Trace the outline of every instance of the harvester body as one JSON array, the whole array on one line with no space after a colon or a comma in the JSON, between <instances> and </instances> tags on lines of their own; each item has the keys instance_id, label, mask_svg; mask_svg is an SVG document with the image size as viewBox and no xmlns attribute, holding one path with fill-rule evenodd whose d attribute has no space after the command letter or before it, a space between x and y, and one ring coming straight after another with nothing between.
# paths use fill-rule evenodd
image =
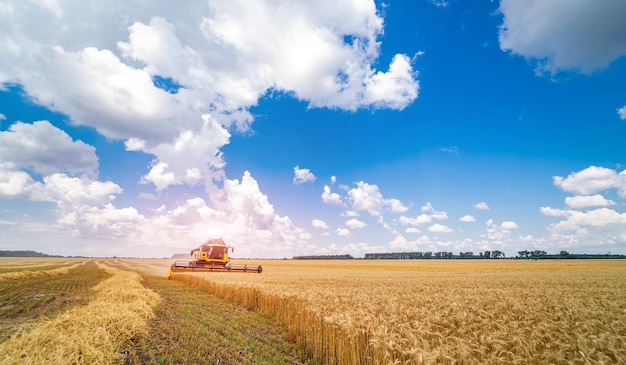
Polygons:
<instances>
[{"instance_id":1,"label":"harvester body","mask_svg":"<svg viewBox=\"0 0 626 365\"><path fill-rule=\"evenodd\" d=\"M228 254L229 250L233 250L232 246L226 245L222 238L208 240L197 248L192 249L190 253L192 259L188 260L176 260L170 267L168 271L168 277L171 277L171 272L239 272L262 273L262 265L235 265L231 264Z\"/></svg>"}]
</instances>

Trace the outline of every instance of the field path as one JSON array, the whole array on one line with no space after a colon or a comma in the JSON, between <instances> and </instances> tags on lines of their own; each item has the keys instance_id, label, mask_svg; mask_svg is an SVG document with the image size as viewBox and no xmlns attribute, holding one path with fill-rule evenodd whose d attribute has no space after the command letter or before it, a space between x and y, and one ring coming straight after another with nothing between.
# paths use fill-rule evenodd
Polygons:
<instances>
[{"instance_id":1,"label":"field path","mask_svg":"<svg viewBox=\"0 0 626 365\"><path fill-rule=\"evenodd\" d=\"M238 305L210 294L203 290L178 281L155 276L144 276L144 285L159 294L164 300L155 308L155 316L149 325L149 335L139 340L136 344L134 354L126 354L127 364L218 364L222 365L235 364L310 364L311 362L297 346L286 338L287 329L278 324L270 317L249 311Z\"/></svg>"}]
</instances>

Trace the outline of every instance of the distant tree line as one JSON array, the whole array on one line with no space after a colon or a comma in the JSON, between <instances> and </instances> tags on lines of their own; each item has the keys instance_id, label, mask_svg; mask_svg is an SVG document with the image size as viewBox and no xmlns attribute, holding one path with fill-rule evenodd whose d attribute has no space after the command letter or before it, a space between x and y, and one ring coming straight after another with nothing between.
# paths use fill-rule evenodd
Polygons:
<instances>
[{"instance_id":1,"label":"distant tree line","mask_svg":"<svg viewBox=\"0 0 626 365\"><path fill-rule=\"evenodd\" d=\"M352 255L347 254L343 254L345 255L312 255L294 256L293 259L296 260L338 260L353 259Z\"/></svg>"},{"instance_id":2,"label":"distant tree line","mask_svg":"<svg viewBox=\"0 0 626 365\"><path fill-rule=\"evenodd\" d=\"M24 250L10 251L0 250L0 257L63 257L59 255L50 255L30 250Z\"/></svg>"},{"instance_id":3,"label":"distant tree line","mask_svg":"<svg viewBox=\"0 0 626 365\"><path fill-rule=\"evenodd\" d=\"M403 252L381 253L365 253L365 259L503 259L507 257L504 252L498 250L488 251L480 252L474 255L474 252L460 252L456 254L452 252L445 251L435 252Z\"/></svg>"},{"instance_id":4,"label":"distant tree line","mask_svg":"<svg viewBox=\"0 0 626 365\"><path fill-rule=\"evenodd\" d=\"M626 259L626 255L618 255L609 253L605 254L572 254L567 251L562 250L559 254L549 254L545 251L539 250L523 250L518 252L518 254L516 258L521 259L588 259Z\"/></svg>"},{"instance_id":5,"label":"distant tree line","mask_svg":"<svg viewBox=\"0 0 626 365\"><path fill-rule=\"evenodd\" d=\"M503 259L507 258L504 252L497 250L489 250L476 254L472 251L455 253L446 251L436 252L402 252L380 253L366 253L364 258L367 259ZM626 255L604 254L571 254L566 251L561 251L557 254L549 254L545 251L541 250L521 250L513 259L532 259L536 260L541 259L626 259Z\"/></svg>"}]
</instances>

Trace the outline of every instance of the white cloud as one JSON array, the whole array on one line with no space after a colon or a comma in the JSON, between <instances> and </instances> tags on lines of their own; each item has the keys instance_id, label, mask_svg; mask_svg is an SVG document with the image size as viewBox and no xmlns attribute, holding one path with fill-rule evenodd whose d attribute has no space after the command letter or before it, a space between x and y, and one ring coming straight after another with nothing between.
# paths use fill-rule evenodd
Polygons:
<instances>
[{"instance_id":1,"label":"white cloud","mask_svg":"<svg viewBox=\"0 0 626 365\"><path fill-rule=\"evenodd\" d=\"M405 229L405 233L409 233L414 234L420 233L420 230L414 227L409 227Z\"/></svg>"},{"instance_id":2,"label":"white cloud","mask_svg":"<svg viewBox=\"0 0 626 365\"><path fill-rule=\"evenodd\" d=\"M460 218L461 223L462 222L474 222L476 221L474 217L470 215L465 215Z\"/></svg>"},{"instance_id":3,"label":"white cloud","mask_svg":"<svg viewBox=\"0 0 626 365\"><path fill-rule=\"evenodd\" d=\"M434 219L439 220L443 220L448 219L447 213L445 212L436 211L430 202L428 202L423 206L421 208L421 212L426 212L414 217L401 216L398 219L399 224L416 226L424 224L431 223Z\"/></svg>"},{"instance_id":4,"label":"white cloud","mask_svg":"<svg viewBox=\"0 0 626 365\"><path fill-rule=\"evenodd\" d=\"M501 223L500 228L502 228L504 230L511 230L518 229L519 227L516 222L510 221L506 221Z\"/></svg>"},{"instance_id":5,"label":"white cloud","mask_svg":"<svg viewBox=\"0 0 626 365\"><path fill-rule=\"evenodd\" d=\"M567 211L560 209L549 207L541 207L540 210L541 213L546 216L555 217L563 216L567 215Z\"/></svg>"},{"instance_id":6,"label":"white cloud","mask_svg":"<svg viewBox=\"0 0 626 365\"><path fill-rule=\"evenodd\" d=\"M619 115L621 120L626 120L626 105L617 110L618 114Z\"/></svg>"},{"instance_id":7,"label":"white cloud","mask_svg":"<svg viewBox=\"0 0 626 365\"><path fill-rule=\"evenodd\" d=\"M509 221L502 222L499 226L495 223L493 219L489 219L486 224L487 228L487 232L486 237L490 240L497 242L501 242L509 237L511 233L511 231L519 228L515 222Z\"/></svg>"},{"instance_id":8,"label":"white cloud","mask_svg":"<svg viewBox=\"0 0 626 365\"><path fill-rule=\"evenodd\" d=\"M332 204L340 206L344 205L343 204L340 195L336 193L332 193L330 187L326 185L325 185L323 189L324 190L321 196L323 202L327 204Z\"/></svg>"},{"instance_id":9,"label":"white cloud","mask_svg":"<svg viewBox=\"0 0 626 365\"><path fill-rule=\"evenodd\" d=\"M392 249L405 250L410 250L414 249L415 246L409 242L406 238L401 235L398 235L394 237L394 238L389 244Z\"/></svg>"},{"instance_id":10,"label":"white cloud","mask_svg":"<svg viewBox=\"0 0 626 365\"><path fill-rule=\"evenodd\" d=\"M567 212L566 219L554 224L550 226L551 229L562 233L570 231L582 233L588 233L587 229L599 228L607 230L607 226L614 225L617 230L622 234L626 232L626 213L620 213L614 210L606 208L600 208L586 212L582 212L571 210Z\"/></svg>"},{"instance_id":11,"label":"white cloud","mask_svg":"<svg viewBox=\"0 0 626 365\"><path fill-rule=\"evenodd\" d=\"M379 216L382 212L384 201L383 197L379 190L378 186L361 181L356 183L357 187L350 190L347 193L350 198L352 205L352 209L356 211L366 211L373 216Z\"/></svg>"},{"instance_id":12,"label":"white cloud","mask_svg":"<svg viewBox=\"0 0 626 365\"><path fill-rule=\"evenodd\" d=\"M295 166L294 169L294 173L293 184L297 185L308 182L314 182L316 179L315 175L308 169L304 168L299 168L299 166Z\"/></svg>"},{"instance_id":13,"label":"white cloud","mask_svg":"<svg viewBox=\"0 0 626 365\"><path fill-rule=\"evenodd\" d=\"M503 23L500 29L499 38L501 49L520 55L537 63L537 71L542 72L556 73L563 70L573 70L588 74L606 67L613 61L626 54L626 22L623 21L626 16L626 2L609 0L554 0L550 1L534 0L519 1L515 0L501 0L499 10L503 15Z\"/></svg>"},{"instance_id":14,"label":"white cloud","mask_svg":"<svg viewBox=\"0 0 626 365\"><path fill-rule=\"evenodd\" d=\"M12 163L6 162L0 162L0 197L9 198L25 198L40 201L48 201L42 183L34 181L28 173L21 171Z\"/></svg>"},{"instance_id":15,"label":"white cloud","mask_svg":"<svg viewBox=\"0 0 626 365\"><path fill-rule=\"evenodd\" d=\"M342 218L343 217L359 217L360 215L360 213L356 211L351 210L347 210L341 213Z\"/></svg>"},{"instance_id":16,"label":"white cloud","mask_svg":"<svg viewBox=\"0 0 626 365\"><path fill-rule=\"evenodd\" d=\"M417 72L413 70L408 56L404 55L395 55L389 67L389 71L383 72L369 73L364 81L365 88L363 91L363 103L381 108L388 108L402 110L411 103L418 97L418 85L415 80Z\"/></svg>"},{"instance_id":17,"label":"white cloud","mask_svg":"<svg viewBox=\"0 0 626 365\"><path fill-rule=\"evenodd\" d=\"M351 235L351 233L349 229L345 228L338 228L336 229L336 233L338 236L345 237L350 237Z\"/></svg>"},{"instance_id":18,"label":"white cloud","mask_svg":"<svg viewBox=\"0 0 626 365\"><path fill-rule=\"evenodd\" d=\"M447 226L436 223L428 227L428 231L435 233L448 233L453 232L453 230Z\"/></svg>"},{"instance_id":19,"label":"white cloud","mask_svg":"<svg viewBox=\"0 0 626 365\"><path fill-rule=\"evenodd\" d=\"M593 195L588 195L569 197L565 197L565 204L569 207L575 209L585 208L589 207L598 206L609 206L617 204L614 201L606 199L606 198L599 194Z\"/></svg>"},{"instance_id":20,"label":"white cloud","mask_svg":"<svg viewBox=\"0 0 626 365\"><path fill-rule=\"evenodd\" d=\"M130 150L139 150L156 156L148 173L143 177L143 181L153 183L159 191L171 185L182 184L194 185L203 182L221 178L221 170L225 164L220 148L229 143L230 134L219 122L208 113L201 116L202 126L197 131L187 130L182 131L169 142L160 143L152 146L137 139L128 140L125 147Z\"/></svg>"},{"instance_id":21,"label":"white cloud","mask_svg":"<svg viewBox=\"0 0 626 365\"><path fill-rule=\"evenodd\" d=\"M491 208L486 204L488 203L482 202L478 202L480 203L476 203L473 207L478 210L488 210Z\"/></svg>"},{"instance_id":22,"label":"white cloud","mask_svg":"<svg viewBox=\"0 0 626 365\"><path fill-rule=\"evenodd\" d=\"M10 161L18 168L31 169L38 174L46 175L58 172L66 172L74 174L85 174L93 178L97 176L98 164L98 159L95 153L95 148L80 141L74 141L68 134L52 125L47 121L38 121L31 124L20 122L14 124L6 131L0 131L0 161Z\"/></svg>"},{"instance_id":23,"label":"white cloud","mask_svg":"<svg viewBox=\"0 0 626 365\"><path fill-rule=\"evenodd\" d=\"M554 185L565 191L581 194L573 197L566 197L565 203L570 209L560 209L549 207L541 207L540 212L547 216L561 218L558 222L551 224L548 228L551 234L548 239L552 244L561 247L574 247L582 244L586 246L612 246L616 244L623 243L626 236L626 214L606 207L619 204L599 194L587 195L615 188L620 198L626 197L626 171L619 172L603 167L591 166L583 170L571 174L566 178L554 176ZM600 208L581 211L575 210L599 206Z\"/></svg>"},{"instance_id":24,"label":"white cloud","mask_svg":"<svg viewBox=\"0 0 626 365\"><path fill-rule=\"evenodd\" d=\"M352 229L359 228L363 228L367 226L367 224L355 218L354 218L345 222L345 224L348 228Z\"/></svg>"},{"instance_id":25,"label":"white cloud","mask_svg":"<svg viewBox=\"0 0 626 365\"><path fill-rule=\"evenodd\" d=\"M413 218L411 217L402 216L397 219L401 224L406 225L410 225L415 226L432 222L432 217L429 215L425 214L421 214Z\"/></svg>"},{"instance_id":26,"label":"white cloud","mask_svg":"<svg viewBox=\"0 0 626 365\"><path fill-rule=\"evenodd\" d=\"M391 212L394 213L404 213L409 210L409 207L405 206L400 200L396 199L384 199L384 204L389 207Z\"/></svg>"},{"instance_id":27,"label":"white cloud","mask_svg":"<svg viewBox=\"0 0 626 365\"><path fill-rule=\"evenodd\" d=\"M324 221L319 219L313 219L312 222L312 226L316 228L325 229L329 229L329 228L328 224Z\"/></svg>"},{"instance_id":28,"label":"white cloud","mask_svg":"<svg viewBox=\"0 0 626 365\"><path fill-rule=\"evenodd\" d=\"M435 211L434 208L430 202L428 202L423 206L421 207L421 211L424 212L433 212Z\"/></svg>"},{"instance_id":29,"label":"white cloud","mask_svg":"<svg viewBox=\"0 0 626 365\"><path fill-rule=\"evenodd\" d=\"M0 83L17 83L34 102L67 115L72 123L92 127L108 138L125 140L128 151L141 151L155 156L151 171L142 178L144 182L154 183L158 191L177 184L195 184L223 179L223 161L220 149L230 141L230 132L248 132L254 119L249 111L268 90L283 92L308 102L311 107L326 107L353 110L361 108L382 108L403 109L417 98L419 85L407 55L398 54L393 57L387 71L376 69L383 31L383 21L372 1L329 1L325 4L256 1L253 6L247 1L189 1L183 8L167 1L156 1L139 6L133 2L113 1L104 6L93 0L78 2L52 2L49 8L32 2L9 0L0 18L5 31L0 43ZM176 90L164 90L154 84L157 76L177 85Z\"/></svg>"},{"instance_id":30,"label":"white cloud","mask_svg":"<svg viewBox=\"0 0 626 365\"><path fill-rule=\"evenodd\" d=\"M564 191L582 195L587 195L607 190L612 188L616 188L621 197L626 196L626 169L618 174L617 171L603 167L591 166L578 172L575 172L564 178L560 176L553 176L554 185L560 188Z\"/></svg>"},{"instance_id":31,"label":"white cloud","mask_svg":"<svg viewBox=\"0 0 626 365\"><path fill-rule=\"evenodd\" d=\"M0 113L0 121L5 120L6 120L6 116L4 114Z\"/></svg>"}]
</instances>

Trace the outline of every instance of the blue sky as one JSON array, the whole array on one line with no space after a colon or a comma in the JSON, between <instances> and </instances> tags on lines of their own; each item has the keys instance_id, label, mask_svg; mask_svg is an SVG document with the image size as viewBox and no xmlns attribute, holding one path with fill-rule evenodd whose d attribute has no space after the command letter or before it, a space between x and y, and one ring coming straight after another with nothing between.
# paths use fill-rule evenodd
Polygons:
<instances>
[{"instance_id":1,"label":"blue sky","mask_svg":"<svg viewBox=\"0 0 626 365\"><path fill-rule=\"evenodd\" d=\"M407 2L329 1L325 6L303 2L189 1L184 8L168 2L113 1L104 8L95 1L8 1L0 5L0 198L0 248L68 255L161 257L183 252L211 237L222 237L236 248L236 256L264 258L314 254L350 254L358 258L369 252L502 250L511 257L519 250L535 250L626 254L626 56L626 4L610 0L494 1L419 0Z\"/></svg>"}]
</instances>

